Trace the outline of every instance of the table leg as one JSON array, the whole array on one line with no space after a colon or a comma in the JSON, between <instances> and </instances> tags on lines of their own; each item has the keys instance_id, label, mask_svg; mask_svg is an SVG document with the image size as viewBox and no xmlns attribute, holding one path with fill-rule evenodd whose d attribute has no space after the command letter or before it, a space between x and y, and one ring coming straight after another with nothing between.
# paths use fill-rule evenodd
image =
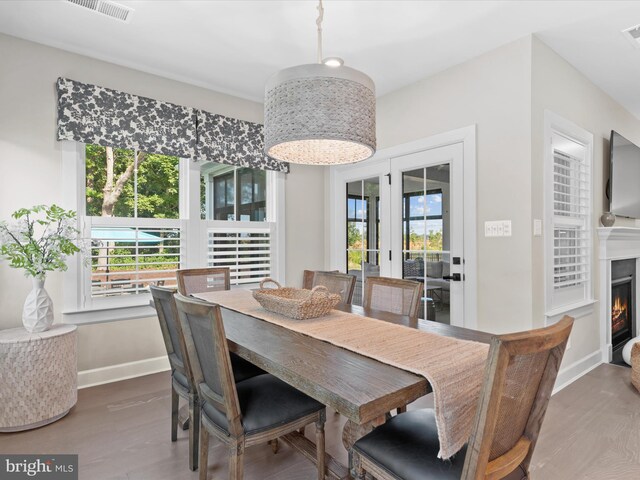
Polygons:
<instances>
[{"instance_id":1,"label":"table leg","mask_svg":"<svg viewBox=\"0 0 640 480\"><path fill-rule=\"evenodd\" d=\"M354 443L359 439L372 431L372 430L386 421L386 415L383 415L368 422L361 424L357 424L350 420L346 422L343 429L342 438L343 445L348 452L349 462L349 470L351 478L355 478L355 471L353 468L352 455L352 451L351 449Z\"/></svg>"}]
</instances>

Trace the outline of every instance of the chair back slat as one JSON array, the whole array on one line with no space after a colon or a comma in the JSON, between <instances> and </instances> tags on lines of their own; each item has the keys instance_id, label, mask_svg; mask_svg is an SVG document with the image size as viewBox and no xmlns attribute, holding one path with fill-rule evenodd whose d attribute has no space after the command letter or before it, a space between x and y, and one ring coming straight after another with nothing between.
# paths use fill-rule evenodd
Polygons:
<instances>
[{"instance_id":1,"label":"chair back slat","mask_svg":"<svg viewBox=\"0 0 640 480\"><path fill-rule=\"evenodd\" d=\"M178 318L174 297L175 289L161 287L150 285L149 287L155 306L170 363L173 370L177 370L189 378L190 376L184 357L184 346L181 329Z\"/></svg>"},{"instance_id":2,"label":"chair back slat","mask_svg":"<svg viewBox=\"0 0 640 480\"><path fill-rule=\"evenodd\" d=\"M203 293L214 291L226 290L230 290L230 272L229 268L216 267L214 268L181 269L176 272L178 284L178 289L179 293L185 296L189 296L194 294Z\"/></svg>"},{"instance_id":3,"label":"chair back slat","mask_svg":"<svg viewBox=\"0 0 640 480\"><path fill-rule=\"evenodd\" d=\"M422 297L423 283L411 280L382 277L367 277L365 283L364 302L363 307L414 317L418 315L419 304Z\"/></svg>"},{"instance_id":4,"label":"chair back slat","mask_svg":"<svg viewBox=\"0 0 640 480\"><path fill-rule=\"evenodd\" d=\"M549 327L531 331L494 337L491 346L475 426L468 445L462 480L478 480L488 478L502 478L520 466L523 472L527 472L532 455L574 320L566 315L561 321Z\"/></svg>"},{"instance_id":5,"label":"chair back slat","mask_svg":"<svg viewBox=\"0 0 640 480\"><path fill-rule=\"evenodd\" d=\"M356 276L345 274L334 271L330 272L324 271L313 271L305 270L303 280L303 288L310 289L320 285L326 287L329 292L340 295L342 303L348 304L352 304L353 295L356 282Z\"/></svg>"},{"instance_id":6,"label":"chair back slat","mask_svg":"<svg viewBox=\"0 0 640 480\"><path fill-rule=\"evenodd\" d=\"M187 298L177 293L175 300L179 318L184 334L186 351L192 370L195 384L198 390L200 397L211 402L214 407L226 414L230 433L239 436L242 432L241 415L224 327L219 306Z\"/></svg>"}]
</instances>

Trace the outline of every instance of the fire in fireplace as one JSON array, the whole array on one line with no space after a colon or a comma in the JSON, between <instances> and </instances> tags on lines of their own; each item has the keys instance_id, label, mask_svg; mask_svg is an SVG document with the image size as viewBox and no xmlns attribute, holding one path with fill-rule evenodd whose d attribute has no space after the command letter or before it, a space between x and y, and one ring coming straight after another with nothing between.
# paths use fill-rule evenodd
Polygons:
<instances>
[{"instance_id":1,"label":"fire in fireplace","mask_svg":"<svg viewBox=\"0 0 640 480\"><path fill-rule=\"evenodd\" d=\"M635 303L636 287L636 259L612 260L611 267L611 333L612 357L612 362L622 361L622 350L624 346L629 340L635 336L636 328L636 307Z\"/></svg>"},{"instance_id":2,"label":"fire in fireplace","mask_svg":"<svg viewBox=\"0 0 640 480\"><path fill-rule=\"evenodd\" d=\"M631 338L631 287L632 283L630 278L625 281L612 286L612 307L611 316L612 342L614 347L623 341Z\"/></svg>"}]
</instances>

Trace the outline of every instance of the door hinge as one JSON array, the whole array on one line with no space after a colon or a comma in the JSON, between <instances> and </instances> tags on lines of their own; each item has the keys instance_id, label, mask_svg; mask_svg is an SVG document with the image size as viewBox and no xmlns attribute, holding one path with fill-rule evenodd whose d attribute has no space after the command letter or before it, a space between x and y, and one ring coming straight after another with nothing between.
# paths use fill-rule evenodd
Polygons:
<instances>
[{"instance_id":1,"label":"door hinge","mask_svg":"<svg viewBox=\"0 0 640 480\"><path fill-rule=\"evenodd\" d=\"M388 184L391 185L391 174L389 173L384 175L388 178Z\"/></svg>"},{"instance_id":2,"label":"door hinge","mask_svg":"<svg viewBox=\"0 0 640 480\"><path fill-rule=\"evenodd\" d=\"M390 250L388 251L389 261L393 260L392 259L392 251Z\"/></svg>"}]
</instances>

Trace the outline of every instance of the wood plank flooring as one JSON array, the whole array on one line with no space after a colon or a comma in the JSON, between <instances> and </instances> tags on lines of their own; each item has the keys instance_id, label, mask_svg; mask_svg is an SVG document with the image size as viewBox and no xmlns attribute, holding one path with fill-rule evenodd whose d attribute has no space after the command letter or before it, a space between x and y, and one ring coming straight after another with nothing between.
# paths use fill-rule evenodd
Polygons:
<instances>
[{"instance_id":1,"label":"wood plank flooring","mask_svg":"<svg viewBox=\"0 0 640 480\"><path fill-rule=\"evenodd\" d=\"M188 445L187 432L180 431L177 443L170 442L170 405L168 372L81 390L77 406L61 421L33 431L0 435L0 453L79 453L80 478L89 480L114 479L171 480L197 478L197 472L190 472L187 465ZM575 480L640 479L640 395L630 384L630 369L611 365L602 365L565 389L552 398L534 457L531 471L533 480ZM275 456L267 444L248 448L245 454L245 480L303 480L315 478L316 472L312 464L281 443L280 451ZM344 419L328 411L327 418L327 450L339 460L346 463L346 456L340 437ZM211 438L209 478L227 479L226 453L222 445ZM416 408L431 406L431 399L428 395L409 407Z\"/></svg>"}]
</instances>

